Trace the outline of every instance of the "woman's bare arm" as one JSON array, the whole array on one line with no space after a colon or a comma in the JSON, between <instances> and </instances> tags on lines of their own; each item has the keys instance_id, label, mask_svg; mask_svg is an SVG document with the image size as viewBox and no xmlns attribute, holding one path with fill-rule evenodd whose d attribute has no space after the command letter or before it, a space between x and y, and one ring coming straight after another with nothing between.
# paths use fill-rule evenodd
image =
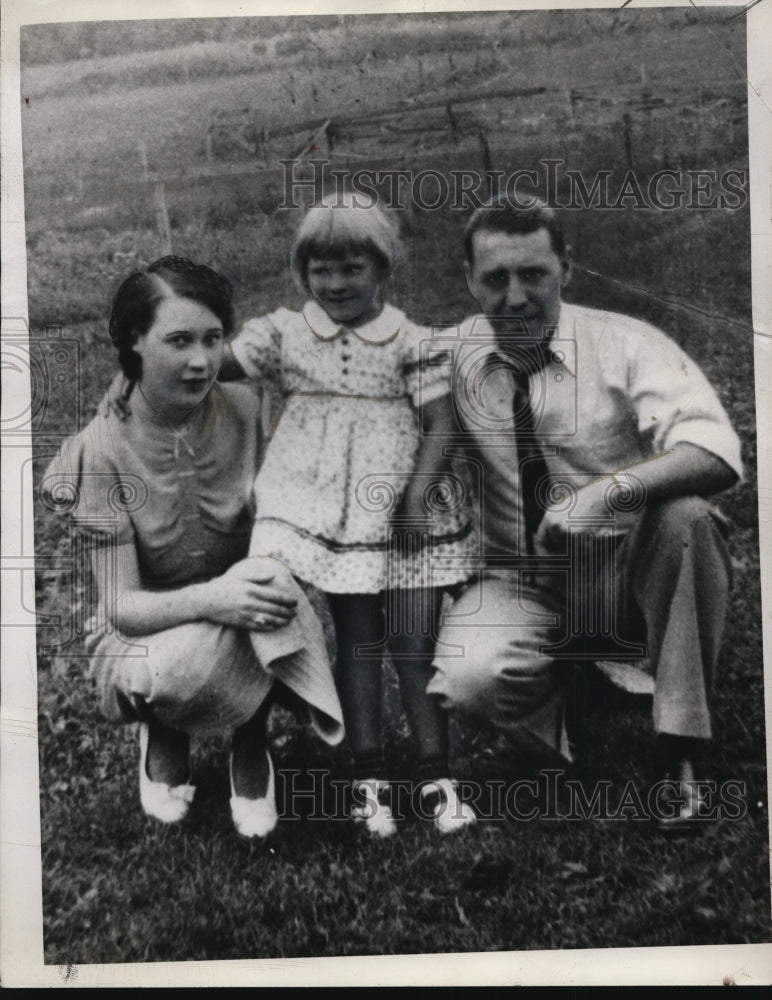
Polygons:
<instances>
[{"instance_id":1,"label":"woman's bare arm","mask_svg":"<svg viewBox=\"0 0 772 1000\"><path fill-rule=\"evenodd\" d=\"M284 625L294 617L296 602L292 596L280 565L274 561L258 558L241 560L220 576L209 581L192 584L168 591L150 591L142 587L134 542L103 546L93 552L93 568L107 616L119 630L128 635L150 634L191 621L207 620L220 624L260 631L269 631Z\"/></svg>"}]
</instances>

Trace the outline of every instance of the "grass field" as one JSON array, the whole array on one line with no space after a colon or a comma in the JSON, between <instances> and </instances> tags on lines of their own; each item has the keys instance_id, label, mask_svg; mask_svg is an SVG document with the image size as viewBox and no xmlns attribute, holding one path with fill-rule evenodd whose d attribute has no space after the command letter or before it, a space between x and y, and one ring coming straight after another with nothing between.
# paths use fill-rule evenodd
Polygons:
<instances>
[{"instance_id":1,"label":"grass field","mask_svg":"<svg viewBox=\"0 0 772 1000\"><path fill-rule=\"evenodd\" d=\"M238 840L228 814L227 743L215 740L195 747L197 798L190 821L178 830L158 829L138 807L136 735L106 726L97 713L78 636L62 648L62 637L92 601L89 578L77 570L65 524L36 509L37 597L40 616L60 615L63 625L40 626L38 656L45 960L56 964L769 942L770 938L768 835L758 551L748 205L740 210L576 211L567 219L578 265L568 290L573 301L625 311L654 322L685 347L713 381L743 442L747 478L720 502L733 521L734 591L714 702L717 738L706 763L711 778L743 782L743 818L709 825L696 840L667 840L635 820L516 820L499 814L454 839L439 841L429 825L412 817L389 843L365 843L348 822L311 820L309 802L264 845ZM207 157L204 138L212 122L290 131L293 123L391 113L443 96L479 96L460 116L456 131L431 127L400 161L413 169L481 168L477 128L485 130L495 167L537 168L542 158L556 157L590 176L597 170L748 169L743 119L744 23L686 11L574 13L422 18L408 31L403 18L364 18L305 27L298 22L185 34L176 49L163 25L136 50L128 27L120 53L110 32L69 35L55 64L45 27L25 39L24 128L29 304L35 338L53 325L80 347L78 419L86 421L117 368L105 324L111 290L133 267L162 253L152 200L153 178L163 177L174 250L221 268L234 281L241 317L299 301L285 265L295 214L277 209L279 171L261 169L229 142L227 126ZM463 284L460 212L417 210L405 220L410 263L394 279L393 300L418 322L455 324L475 308ZM644 785L651 742L650 704L595 683L587 709L589 776L609 780L617 797L629 778ZM455 774L468 783L529 777L531 765L492 733L461 732L456 741ZM283 712L272 719L281 792L310 766L343 775L346 751L329 752ZM36 445L38 475L69 423L73 399L57 389L40 415ZM397 777L408 773L411 752L404 725L390 693L387 738ZM392 167L400 140L386 130L382 146L368 138L370 159ZM544 88L539 96L497 99L503 79L513 87ZM641 103L643 89L666 100L652 109ZM196 167L213 175L190 179Z\"/></svg>"}]
</instances>

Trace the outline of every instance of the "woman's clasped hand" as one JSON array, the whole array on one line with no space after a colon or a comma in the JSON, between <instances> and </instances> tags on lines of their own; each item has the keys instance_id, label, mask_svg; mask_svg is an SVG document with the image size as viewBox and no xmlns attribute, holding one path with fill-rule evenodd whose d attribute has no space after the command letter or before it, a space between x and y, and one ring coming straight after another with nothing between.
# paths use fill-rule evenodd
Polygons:
<instances>
[{"instance_id":1,"label":"woman's clasped hand","mask_svg":"<svg viewBox=\"0 0 772 1000\"><path fill-rule=\"evenodd\" d=\"M247 558L233 565L221 576L202 585L206 590L206 601L210 610L207 617L224 625L260 631L270 631L287 625L296 615L297 601L290 586L291 577L287 571L277 570L275 560L268 566L268 561L257 558Z\"/></svg>"},{"instance_id":2,"label":"woman's clasped hand","mask_svg":"<svg viewBox=\"0 0 772 1000\"><path fill-rule=\"evenodd\" d=\"M104 715L116 724L137 724L140 744L139 787L143 811L164 823L177 823L187 816L196 793L189 762L190 738L232 732L233 738L229 767L232 819L242 836L266 836L277 823L274 774L267 738L268 713L276 696L290 690L299 709L326 743L338 744L345 733L322 626L289 569L279 561L249 550L254 514L254 481L263 454L259 399L248 387L218 384L225 341L234 328L230 283L215 271L182 258L166 257L127 277L114 296L109 328L123 374L115 383L131 388L131 404L120 413L104 402L89 425L63 445L42 482L43 495L53 498L65 483L73 524L90 546L100 606L85 644ZM129 655L138 644L144 655Z\"/></svg>"}]
</instances>

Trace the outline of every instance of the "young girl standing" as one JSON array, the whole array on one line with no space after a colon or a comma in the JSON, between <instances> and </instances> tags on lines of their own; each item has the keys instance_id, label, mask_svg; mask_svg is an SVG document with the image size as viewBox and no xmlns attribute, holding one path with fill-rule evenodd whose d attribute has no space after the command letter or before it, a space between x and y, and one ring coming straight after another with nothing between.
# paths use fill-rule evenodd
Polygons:
<instances>
[{"instance_id":1,"label":"young girl standing","mask_svg":"<svg viewBox=\"0 0 772 1000\"><path fill-rule=\"evenodd\" d=\"M442 456L443 437L453 425L445 358L431 353L430 330L413 325L400 310L382 301L381 288L401 259L401 248L395 228L379 205L361 206L349 198L325 201L307 212L297 234L291 257L293 276L310 297L299 313L284 308L246 323L231 344L232 357L226 377L244 374L274 388L284 401L255 487L258 513L250 551L282 559L296 576L326 593L336 629L338 687L354 762L354 815L374 836L389 836L397 827L389 805L381 736L381 663L386 645L396 668L404 706L417 747L417 777L421 782L422 805L443 833L473 822L475 813L458 799L448 773L448 728L446 714L427 693L443 587L465 580L473 539L460 494L448 503L447 459Z\"/></svg>"}]
</instances>

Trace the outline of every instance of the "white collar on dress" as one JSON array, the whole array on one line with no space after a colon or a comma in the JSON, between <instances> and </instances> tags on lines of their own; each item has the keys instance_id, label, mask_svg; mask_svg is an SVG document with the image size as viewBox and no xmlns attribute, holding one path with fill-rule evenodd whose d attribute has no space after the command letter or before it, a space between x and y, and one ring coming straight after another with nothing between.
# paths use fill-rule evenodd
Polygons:
<instances>
[{"instance_id":1,"label":"white collar on dress","mask_svg":"<svg viewBox=\"0 0 772 1000\"><path fill-rule=\"evenodd\" d=\"M303 318L313 334L322 341L331 341L342 335L344 331L351 331L358 339L371 344L384 344L394 340L399 333L405 315L397 308L385 303L380 313L372 320L355 328L347 327L338 323L330 317L316 301L310 300L305 303L302 312Z\"/></svg>"}]
</instances>

